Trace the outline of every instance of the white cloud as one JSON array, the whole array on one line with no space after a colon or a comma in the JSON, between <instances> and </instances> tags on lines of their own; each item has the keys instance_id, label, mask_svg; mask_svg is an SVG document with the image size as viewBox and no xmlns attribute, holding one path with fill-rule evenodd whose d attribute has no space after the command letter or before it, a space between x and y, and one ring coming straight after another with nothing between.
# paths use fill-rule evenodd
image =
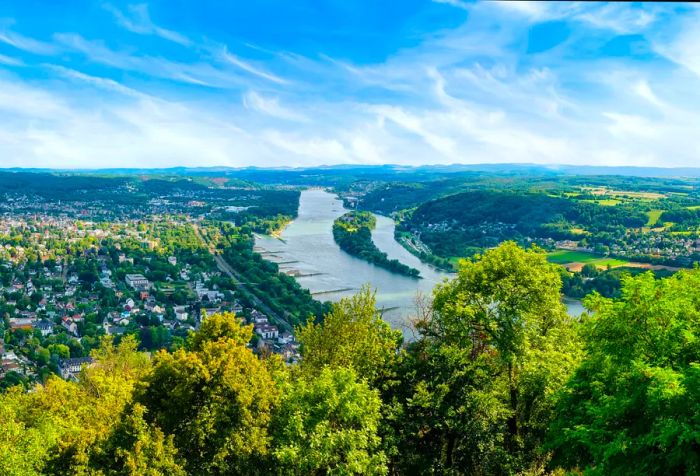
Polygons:
<instances>
[{"instance_id":1,"label":"white cloud","mask_svg":"<svg viewBox=\"0 0 700 476\"><path fill-rule=\"evenodd\" d=\"M274 97L266 97L254 91L250 91L243 96L243 103L246 108L250 110L260 112L276 118L298 122L309 122L309 118L302 114L296 111L281 105L278 98Z\"/></svg>"},{"instance_id":2,"label":"white cloud","mask_svg":"<svg viewBox=\"0 0 700 476\"><path fill-rule=\"evenodd\" d=\"M20 66L24 64L21 60L15 58L0 54L0 64L3 64L11 66Z\"/></svg>"},{"instance_id":3,"label":"white cloud","mask_svg":"<svg viewBox=\"0 0 700 476\"><path fill-rule=\"evenodd\" d=\"M249 73L266 80L279 84L287 84L288 81L280 77L265 71L259 68L229 52L225 46L220 53L220 57L225 61Z\"/></svg>"},{"instance_id":4,"label":"white cloud","mask_svg":"<svg viewBox=\"0 0 700 476\"><path fill-rule=\"evenodd\" d=\"M690 15L680 26L680 28L675 29L669 34L662 38L654 38L653 43L655 51L670 60L684 67L696 75L700 77L700 51L697 46L700 45L700 13L695 13Z\"/></svg>"},{"instance_id":5,"label":"white cloud","mask_svg":"<svg viewBox=\"0 0 700 476\"><path fill-rule=\"evenodd\" d=\"M108 11L113 14L119 25L132 32L143 35L154 35L173 42L186 46L190 46L192 42L189 38L177 32L160 27L152 22L149 13L147 4L128 5L128 14L122 11L110 4L103 4L104 8Z\"/></svg>"},{"instance_id":6,"label":"white cloud","mask_svg":"<svg viewBox=\"0 0 700 476\"><path fill-rule=\"evenodd\" d=\"M460 9L467 10L469 9L469 5L466 1L460 0L433 0L434 3L446 4Z\"/></svg>"},{"instance_id":7,"label":"white cloud","mask_svg":"<svg viewBox=\"0 0 700 476\"><path fill-rule=\"evenodd\" d=\"M3 165L92 167L103 166L240 165L304 165L338 163L398 163L402 164L520 162L638 165L697 165L700 142L694 127L700 120L700 58L691 45L700 44L700 29L689 15L687 23L669 25L665 36L649 31L668 15L661 6L640 8L623 5L554 4L489 2L464 4L458 0L442 1L469 11L464 24L452 29L429 32L413 46L399 49L376 63L355 64L350 60L256 48L254 61L232 53L221 43L197 43L154 25L145 6L111 11L123 27L137 34L157 36L186 46L197 61L186 62L179 58L86 38L77 33L55 34L53 65L26 66L45 68L32 80L0 75L0 155ZM653 40L655 50L675 62L630 60L624 57L598 57L590 52L579 57L580 47L593 48L582 38L588 31L605 39L627 32L639 32ZM533 23L554 19L569 20L576 33L558 48L535 55L525 55L523 43ZM0 30L0 41L38 55L37 41ZM200 96L201 88L184 88L179 83L211 87ZM113 74L112 68L131 74ZM164 86L158 80L174 81Z\"/></svg>"},{"instance_id":8,"label":"white cloud","mask_svg":"<svg viewBox=\"0 0 700 476\"><path fill-rule=\"evenodd\" d=\"M8 29L0 30L0 43L4 43L17 49L36 54L43 55L52 55L56 53L57 49L53 44L41 41L18 34Z\"/></svg>"}]
</instances>

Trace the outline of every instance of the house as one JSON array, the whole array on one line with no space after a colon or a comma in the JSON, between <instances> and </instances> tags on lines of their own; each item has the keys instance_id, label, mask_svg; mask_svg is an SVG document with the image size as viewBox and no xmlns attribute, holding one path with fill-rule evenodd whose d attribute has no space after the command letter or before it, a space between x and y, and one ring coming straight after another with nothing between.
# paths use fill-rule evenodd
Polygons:
<instances>
[{"instance_id":1,"label":"house","mask_svg":"<svg viewBox=\"0 0 700 476\"><path fill-rule=\"evenodd\" d=\"M83 367L92 365L93 361L92 357L81 357L77 358L73 358L63 359L59 360L59 369L61 377L65 379L76 378L76 377L82 369Z\"/></svg>"},{"instance_id":2,"label":"house","mask_svg":"<svg viewBox=\"0 0 700 476\"><path fill-rule=\"evenodd\" d=\"M78 329L77 325L73 320L71 317L63 317L62 320L61 325L70 333L76 336L78 335Z\"/></svg>"},{"instance_id":3,"label":"house","mask_svg":"<svg viewBox=\"0 0 700 476\"><path fill-rule=\"evenodd\" d=\"M111 325L107 323L106 322L103 326L106 334L109 335L123 335L126 331L126 327L118 326Z\"/></svg>"},{"instance_id":4,"label":"house","mask_svg":"<svg viewBox=\"0 0 700 476\"><path fill-rule=\"evenodd\" d=\"M269 340L278 338L279 332L276 326L265 323L256 325L254 329L255 333L261 336L261 338Z\"/></svg>"},{"instance_id":5,"label":"house","mask_svg":"<svg viewBox=\"0 0 700 476\"><path fill-rule=\"evenodd\" d=\"M28 330L32 330L34 322L37 320L30 317L21 317L19 318L10 318L10 329L14 331L20 329Z\"/></svg>"},{"instance_id":6,"label":"house","mask_svg":"<svg viewBox=\"0 0 700 476\"><path fill-rule=\"evenodd\" d=\"M225 296L221 292L214 290L210 290L206 288L196 288L195 290L200 301L205 299L210 302L219 302Z\"/></svg>"},{"instance_id":7,"label":"house","mask_svg":"<svg viewBox=\"0 0 700 476\"><path fill-rule=\"evenodd\" d=\"M125 262L127 262L131 264L135 263L134 262L133 258L127 258L125 254L124 255L123 253L118 255L118 262L121 264Z\"/></svg>"},{"instance_id":8,"label":"house","mask_svg":"<svg viewBox=\"0 0 700 476\"><path fill-rule=\"evenodd\" d=\"M280 334L277 338L277 342L280 344L284 345L294 342L294 335L288 332L285 332Z\"/></svg>"},{"instance_id":9,"label":"house","mask_svg":"<svg viewBox=\"0 0 700 476\"><path fill-rule=\"evenodd\" d=\"M170 256L169 258L168 256L168 261L172 266L176 266L177 264L177 258L174 256Z\"/></svg>"},{"instance_id":10,"label":"house","mask_svg":"<svg viewBox=\"0 0 700 476\"><path fill-rule=\"evenodd\" d=\"M20 361L16 354L13 351L5 353L0 354L0 376L11 371L23 373L20 365Z\"/></svg>"},{"instance_id":11,"label":"house","mask_svg":"<svg viewBox=\"0 0 700 476\"><path fill-rule=\"evenodd\" d=\"M45 337L53 333L53 325L50 321L44 320L40 320L33 324L34 329L40 331L41 335Z\"/></svg>"},{"instance_id":12,"label":"house","mask_svg":"<svg viewBox=\"0 0 700 476\"><path fill-rule=\"evenodd\" d=\"M291 363L295 363L299 361L300 357L298 349L298 345L290 343L282 346L278 353L279 353L286 362Z\"/></svg>"},{"instance_id":13,"label":"house","mask_svg":"<svg viewBox=\"0 0 700 476\"><path fill-rule=\"evenodd\" d=\"M157 315L160 315L165 313L165 309L159 305L154 305L151 310L151 312Z\"/></svg>"},{"instance_id":14,"label":"house","mask_svg":"<svg viewBox=\"0 0 700 476\"><path fill-rule=\"evenodd\" d=\"M173 309L175 314L175 318L180 321L186 321L188 318L187 306L175 306Z\"/></svg>"},{"instance_id":15,"label":"house","mask_svg":"<svg viewBox=\"0 0 700 476\"><path fill-rule=\"evenodd\" d=\"M210 316L210 315L220 313L222 310L221 306L217 306L212 305L205 307L201 307L201 313Z\"/></svg>"},{"instance_id":16,"label":"house","mask_svg":"<svg viewBox=\"0 0 700 476\"><path fill-rule=\"evenodd\" d=\"M268 319L267 316L256 310L252 310L251 312L251 316L255 324L261 324L268 323Z\"/></svg>"},{"instance_id":17,"label":"house","mask_svg":"<svg viewBox=\"0 0 700 476\"><path fill-rule=\"evenodd\" d=\"M135 290L144 290L149 288L150 284L147 278L141 274L127 274L125 277L126 284Z\"/></svg>"}]
</instances>

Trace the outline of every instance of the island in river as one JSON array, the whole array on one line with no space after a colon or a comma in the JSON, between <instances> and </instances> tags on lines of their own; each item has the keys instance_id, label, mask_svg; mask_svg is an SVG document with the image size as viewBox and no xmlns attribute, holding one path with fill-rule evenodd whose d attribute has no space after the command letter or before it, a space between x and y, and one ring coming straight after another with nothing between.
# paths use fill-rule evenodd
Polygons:
<instances>
[{"instance_id":1,"label":"island in river","mask_svg":"<svg viewBox=\"0 0 700 476\"><path fill-rule=\"evenodd\" d=\"M368 283L377 291L377 303L383 310L383 318L395 328L403 330L406 337L410 339L413 331L409 320L416 315L416 299L420 296L431 296L433 287L455 275L441 271L421 262L419 258L409 252L394 238L395 222L390 218L376 214L376 225L371 231L372 240L379 250L387 254L388 259L395 259L406 265L418 270L423 279L417 279L388 271L342 251L333 238L333 222L348 211L334 194L318 189L308 189L301 193L298 215L282 232L280 239L269 236L256 235L256 249L264 258L277 263L281 271L292 275L318 299L334 301L357 292L362 286ZM567 303L571 314L581 314L580 302Z\"/></svg>"},{"instance_id":2,"label":"island in river","mask_svg":"<svg viewBox=\"0 0 700 476\"><path fill-rule=\"evenodd\" d=\"M416 278L420 278L420 273L417 269L410 267L396 259L390 259L386 253L382 251L374 244L371 233L376 227L376 216L368 211L350 211L335 219L333 225L333 238L343 251L383 268L396 273Z\"/></svg>"}]
</instances>

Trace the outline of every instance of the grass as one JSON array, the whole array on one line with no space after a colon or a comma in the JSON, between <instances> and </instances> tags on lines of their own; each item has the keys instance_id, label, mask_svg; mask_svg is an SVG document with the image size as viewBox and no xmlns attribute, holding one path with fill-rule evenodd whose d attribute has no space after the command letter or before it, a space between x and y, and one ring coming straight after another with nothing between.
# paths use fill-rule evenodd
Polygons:
<instances>
[{"instance_id":1,"label":"grass","mask_svg":"<svg viewBox=\"0 0 700 476\"><path fill-rule=\"evenodd\" d=\"M566 250L558 250L548 254L548 260L553 263L560 264L578 263L591 264L604 268L609 267L617 267L626 265L629 262L614 258L609 258L587 252Z\"/></svg>"},{"instance_id":2,"label":"grass","mask_svg":"<svg viewBox=\"0 0 700 476\"><path fill-rule=\"evenodd\" d=\"M622 202L621 201L617 199L598 199L594 200L590 199L583 199L585 200L580 200L581 202L594 203L595 203L602 206L615 206Z\"/></svg>"},{"instance_id":3,"label":"grass","mask_svg":"<svg viewBox=\"0 0 700 476\"><path fill-rule=\"evenodd\" d=\"M653 227L658 221L660 217L663 212L663 210L654 209L647 212L646 213L648 217L648 220L646 226L651 227Z\"/></svg>"},{"instance_id":4,"label":"grass","mask_svg":"<svg viewBox=\"0 0 700 476\"><path fill-rule=\"evenodd\" d=\"M574 262L581 262L586 263L600 258L600 256L595 255L591 253L576 251L564 250L559 250L549 253L548 257L549 261L554 263L561 264L569 263Z\"/></svg>"}]
</instances>

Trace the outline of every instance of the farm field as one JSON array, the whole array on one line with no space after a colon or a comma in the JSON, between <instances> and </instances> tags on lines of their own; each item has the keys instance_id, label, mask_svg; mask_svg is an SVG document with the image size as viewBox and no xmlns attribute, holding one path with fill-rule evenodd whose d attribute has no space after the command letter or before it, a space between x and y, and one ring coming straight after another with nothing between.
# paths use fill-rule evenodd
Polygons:
<instances>
[{"instance_id":1,"label":"farm field","mask_svg":"<svg viewBox=\"0 0 700 476\"><path fill-rule=\"evenodd\" d=\"M652 227L656 225L664 210L660 210L656 209L655 210L651 210L647 212L646 212L648 217L649 217L647 224L648 227Z\"/></svg>"},{"instance_id":2,"label":"farm field","mask_svg":"<svg viewBox=\"0 0 700 476\"><path fill-rule=\"evenodd\" d=\"M589 203L594 203L598 204L602 206L615 206L621 203L621 200L615 199L599 199L595 200L591 199L584 199L579 201Z\"/></svg>"},{"instance_id":3,"label":"farm field","mask_svg":"<svg viewBox=\"0 0 700 476\"><path fill-rule=\"evenodd\" d=\"M587 252L567 250L558 250L548 254L548 260L553 263L564 265L568 269L574 271L578 271L586 264L593 264L600 268L625 266L629 262L619 259L606 257Z\"/></svg>"}]
</instances>

